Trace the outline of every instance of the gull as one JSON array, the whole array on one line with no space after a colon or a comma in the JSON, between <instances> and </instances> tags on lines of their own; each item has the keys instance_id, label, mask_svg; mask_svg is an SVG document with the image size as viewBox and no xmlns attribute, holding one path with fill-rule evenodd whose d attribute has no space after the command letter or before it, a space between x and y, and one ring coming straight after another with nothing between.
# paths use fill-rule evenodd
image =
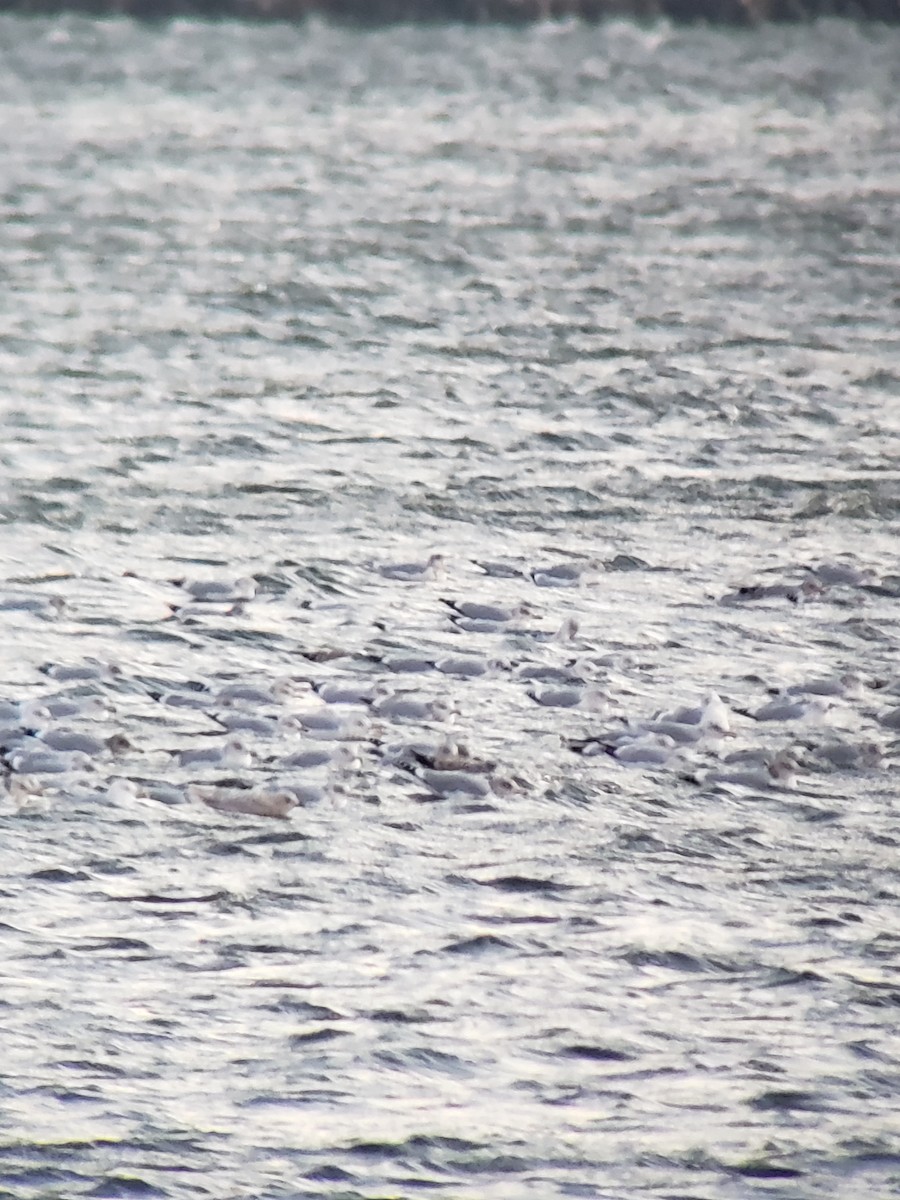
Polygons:
<instances>
[{"instance_id":1,"label":"gull","mask_svg":"<svg viewBox=\"0 0 900 1200\"><path fill-rule=\"evenodd\" d=\"M295 805L306 807L322 803L327 797L329 793L329 788L327 784L319 784L307 782L283 784L281 790L295 799Z\"/></svg>"},{"instance_id":2,"label":"gull","mask_svg":"<svg viewBox=\"0 0 900 1200\"><path fill-rule=\"evenodd\" d=\"M441 554L435 553L430 556L426 562L394 563L379 564L375 568L382 577L389 580L404 582L421 582L443 577L445 573L445 557Z\"/></svg>"},{"instance_id":3,"label":"gull","mask_svg":"<svg viewBox=\"0 0 900 1200\"><path fill-rule=\"evenodd\" d=\"M548 588L575 587L580 584L586 567L581 565L566 563L562 563L543 567L534 568L529 573L536 586Z\"/></svg>"},{"instance_id":4,"label":"gull","mask_svg":"<svg viewBox=\"0 0 900 1200\"><path fill-rule=\"evenodd\" d=\"M716 692L710 692L702 708L699 724L705 731L724 735L731 732L730 709Z\"/></svg>"},{"instance_id":5,"label":"gull","mask_svg":"<svg viewBox=\"0 0 900 1200\"><path fill-rule=\"evenodd\" d=\"M85 682L99 680L108 682L122 674L122 669L118 665L96 662L72 665L57 663L50 663L44 664L38 668L41 673L59 683L66 683Z\"/></svg>"},{"instance_id":6,"label":"gull","mask_svg":"<svg viewBox=\"0 0 900 1200\"><path fill-rule=\"evenodd\" d=\"M482 570L489 577L510 579L511 578L521 578L524 573L522 569L514 565L499 562L472 560L475 566Z\"/></svg>"},{"instance_id":7,"label":"gull","mask_svg":"<svg viewBox=\"0 0 900 1200\"><path fill-rule=\"evenodd\" d=\"M137 777L122 782L129 782L135 787L138 796L170 806L184 805L186 798L183 787L161 782L156 780ZM127 794L123 790L122 794L123 798L127 798ZM117 781L114 778L111 782Z\"/></svg>"},{"instance_id":8,"label":"gull","mask_svg":"<svg viewBox=\"0 0 900 1200\"><path fill-rule=\"evenodd\" d=\"M870 569L857 567L850 564L831 562L825 562L807 569L822 583L829 585L846 585L859 587L874 582L877 577L874 571Z\"/></svg>"},{"instance_id":9,"label":"gull","mask_svg":"<svg viewBox=\"0 0 900 1200\"><path fill-rule=\"evenodd\" d=\"M93 766L88 755L78 751L65 752L50 750L15 750L5 759L13 772L24 775L61 774L77 770L89 770Z\"/></svg>"},{"instance_id":10,"label":"gull","mask_svg":"<svg viewBox=\"0 0 900 1200\"><path fill-rule=\"evenodd\" d=\"M188 595L192 601L203 604L230 604L240 601L248 601L253 599L257 592L257 583L252 577L246 576L231 580L190 580L182 579L170 581L174 586L178 587Z\"/></svg>"},{"instance_id":11,"label":"gull","mask_svg":"<svg viewBox=\"0 0 900 1200\"><path fill-rule=\"evenodd\" d=\"M831 706L830 702L822 697L817 696L810 700L796 700L786 697L774 699L750 714L756 721L789 721L820 718L824 716Z\"/></svg>"},{"instance_id":12,"label":"gull","mask_svg":"<svg viewBox=\"0 0 900 1200\"><path fill-rule=\"evenodd\" d=\"M704 785L708 783L745 787L760 790L775 788L796 789L798 760L793 750L786 750L757 766L750 764L743 768L733 769L718 769L705 772L696 780Z\"/></svg>"},{"instance_id":13,"label":"gull","mask_svg":"<svg viewBox=\"0 0 900 1200\"><path fill-rule=\"evenodd\" d=\"M187 787L187 798L201 802L219 812L286 819L293 808L297 806L298 798L288 789L276 790L267 788L257 789L247 789L214 785L206 786L192 784Z\"/></svg>"},{"instance_id":14,"label":"gull","mask_svg":"<svg viewBox=\"0 0 900 1200\"><path fill-rule=\"evenodd\" d=\"M334 756L334 752L330 749L315 747L296 751L278 760L279 766L297 769L311 769L328 764Z\"/></svg>"},{"instance_id":15,"label":"gull","mask_svg":"<svg viewBox=\"0 0 900 1200\"><path fill-rule=\"evenodd\" d=\"M501 659L488 659L472 656L454 656L450 655L437 659L434 664L435 669L442 674L459 678L473 678L497 673L509 667L508 661Z\"/></svg>"},{"instance_id":16,"label":"gull","mask_svg":"<svg viewBox=\"0 0 900 1200\"><path fill-rule=\"evenodd\" d=\"M323 707L319 710L302 711L291 715L284 723L286 727L300 728L306 735L315 739L355 740L364 736L368 728L367 723L357 714L346 716Z\"/></svg>"},{"instance_id":17,"label":"gull","mask_svg":"<svg viewBox=\"0 0 900 1200\"><path fill-rule=\"evenodd\" d=\"M651 734L669 737L677 745L696 745L711 731L701 724L692 725L669 720L650 720L640 722L638 728Z\"/></svg>"},{"instance_id":18,"label":"gull","mask_svg":"<svg viewBox=\"0 0 900 1200\"><path fill-rule=\"evenodd\" d=\"M45 709L53 719L72 717L99 719L104 719L111 715L114 710L108 701L98 694L85 697L46 697L41 700L39 707Z\"/></svg>"},{"instance_id":19,"label":"gull","mask_svg":"<svg viewBox=\"0 0 900 1200\"><path fill-rule=\"evenodd\" d=\"M798 605L823 595L825 590L822 585L808 579L797 585L792 584L752 585L739 587L736 592L724 595L718 602L722 605L733 605L745 602L775 598L783 598Z\"/></svg>"},{"instance_id":20,"label":"gull","mask_svg":"<svg viewBox=\"0 0 900 1200\"><path fill-rule=\"evenodd\" d=\"M672 738L667 736L648 735L622 743L611 751L612 756L621 763L631 765L667 765L672 759L675 752L675 743Z\"/></svg>"},{"instance_id":21,"label":"gull","mask_svg":"<svg viewBox=\"0 0 900 1200\"><path fill-rule=\"evenodd\" d=\"M434 795L446 798L453 796L465 796L483 798L491 793L490 781L481 775L471 774L461 770L438 770L419 766L413 773L415 777L426 785Z\"/></svg>"},{"instance_id":22,"label":"gull","mask_svg":"<svg viewBox=\"0 0 900 1200\"><path fill-rule=\"evenodd\" d=\"M443 599L443 602L451 608L458 618L476 622L485 622L495 625L503 625L527 614L531 611L528 605L522 604L511 608L487 603L468 601L458 601Z\"/></svg>"},{"instance_id":23,"label":"gull","mask_svg":"<svg viewBox=\"0 0 900 1200\"><path fill-rule=\"evenodd\" d=\"M65 752L78 751L92 757L98 756L109 751L120 743L110 738L103 739L75 730L60 728L54 728L43 731L39 736L39 740L49 749ZM112 735L117 738L122 735ZM126 741L126 747L131 744Z\"/></svg>"},{"instance_id":24,"label":"gull","mask_svg":"<svg viewBox=\"0 0 900 1200\"><path fill-rule=\"evenodd\" d=\"M849 699L861 699L864 695L864 683L862 677L852 672L848 672L842 675L810 680L802 683L789 686L786 691L786 695L811 695L839 697Z\"/></svg>"},{"instance_id":25,"label":"gull","mask_svg":"<svg viewBox=\"0 0 900 1200\"><path fill-rule=\"evenodd\" d=\"M253 755L245 741L237 736L231 736L221 745L199 749L188 749L178 752L179 766L212 765L240 769L250 766L253 760Z\"/></svg>"},{"instance_id":26,"label":"gull","mask_svg":"<svg viewBox=\"0 0 900 1200\"><path fill-rule=\"evenodd\" d=\"M822 759L838 769L869 769L879 767L884 759L884 747L873 741L854 744L838 742L827 743L814 748L811 752L815 758Z\"/></svg>"},{"instance_id":27,"label":"gull","mask_svg":"<svg viewBox=\"0 0 900 1200\"><path fill-rule=\"evenodd\" d=\"M447 738L438 745L435 749L432 762L422 764L439 771L464 771L468 773L483 774L491 772L496 768L496 764L486 760L473 758L467 744Z\"/></svg>"},{"instance_id":28,"label":"gull","mask_svg":"<svg viewBox=\"0 0 900 1200\"><path fill-rule=\"evenodd\" d=\"M6 777L4 782L9 800L21 810L34 810L47 805L50 800L56 796L58 789L50 787L47 783L32 776L22 775L15 775Z\"/></svg>"},{"instance_id":29,"label":"gull","mask_svg":"<svg viewBox=\"0 0 900 1200\"><path fill-rule=\"evenodd\" d=\"M428 721L443 720L453 715L453 709L449 702L441 699L429 700L421 700L409 693L396 693L381 685L376 690L377 697L372 706L373 711L379 715L394 720Z\"/></svg>"},{"instance_id":30,"label":"gull","mask_svg":"<svg viewBox=\"0 0 900 1200\"><path fill-rule=\"evenodd\" d=\"M513 676L516 680L535 683L559 685L576 685L583 682L582 676L571 667L563 667L533 663L526 663L514 669Z\"/></svg>"},{"instance_id":31,"label":"gull","mask_svg":"<svg viewBox=\"0 0 900 1200\"><path fill-rule=\"evenodd\" d=\"M243 683L236 683L225 685L215 693L215 704L222 705L243 704L274 705L279 703L290 690L284 681L275 683L271 688L263 688Z\"/></svg>"},{"instance_id":32,"label":"gull","mask_svg":"<svg viewBox=\"0 0 900 1200\"><path fill-rule=\"evenodd\" d=\"M306 806L320 803L330 796L334 797L345 794L348 777L361 771L362 763L355 750L343 744L321 765L329 765L327 783L321 784L304 781L281 784L281 790L286 791L294 796L298 804ZM287 760L283 760L281 765L284 766Z\"/></svg>"},{"instance_id":33,"label":"gull","mask_svg":"<svg viewBox=\"0 0 900 1200\"><path fill-rule=\"evenodd\" d=\"M491 773L496 767L495 763L473 757L466 744L448 737L436 745L425 743L401 743L384 746L381 756L383 763L404 768L413 773L420 767L441 772L465 772L475 774Z\"/></svg>"},{"instance_id":34,"label":"gull","mask_svg":"<svg viewBox=\"0 0 900 1200\"><path fill-rule=\"evenodd\" d=\"M541 706L569 708L580 707L597 710L605 708L610 698L596 686L548 686L527 689L526 695Z\"/></svg>"},{"instance_id":35,"label":"gull","mask_svg":"<svg viewBox=\"0 0 900 1200\"><path fill-rule=\"evenodd\" d=\"M730 709L716 692L710 692L701 706L681 707L670 712L659 714L655 719L659 721L672 722L688 725L697 725L713 733L728 734L731 730Z\"/></svg>"},{"instance_id":36,"label":"gull","mask_svg":"<svg viewBox=\"0 0 900 1200\"><path fill-rule=\"evenodd\" d=\"M142 794L136 782L130 779L122 777L115 777L108 782L106 793L106 799L115 804L123 803L128 804L138 799Z\"/></svg>"},{"instance_id":37,"label":"gull","mask_svg":"<svg viewBox=\"0 0 900 1200\"><path fill-rule=\"evenodd\" d=\"M358 705L371 703L375 697L375 689L371 683L349 679L337 679L324 681L313 685L314 692L321 700L328 704L345 704Z\"/></svg>"},{"instance_id":38,"label":"gull","mask_svg":"<svg viewBox=\"0 0 900 1200\"><path fill-rule=\"evenodd\" d=\"M265 736L273 736L281 731L283 724L282 719L271 717L262 717L240 711L217 714L210 714L211 718L229 732L246 732L259 734Z\"/></svg>"}]
</instances>

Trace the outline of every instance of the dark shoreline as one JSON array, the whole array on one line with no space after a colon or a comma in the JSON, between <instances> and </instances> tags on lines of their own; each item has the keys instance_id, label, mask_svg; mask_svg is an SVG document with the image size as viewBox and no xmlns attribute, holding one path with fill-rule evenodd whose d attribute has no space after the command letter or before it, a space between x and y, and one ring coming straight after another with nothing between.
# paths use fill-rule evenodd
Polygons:
<instances>
[{"instance_id":1,"label":"dark shoreline","mask_svg":"<svg viewBox=\"0 0 900 1200\"><path fill-rule=\"evenodd\" d=\"M640 20L667 19L683 22L705 22L730 25L752 25L766 21L806 22L823 16L900 24L900 0L68 0L0 0L0 10L25 15L46 15L61 12L77 12L94 16L126 15L145 20L159 20L177 16L264 21L299 21L314 15L341 23L368 26L402 23L493 23L521 25L541 20L575 18L594 23L610 17L630 17Z\"/></svg>"}]
</instances>

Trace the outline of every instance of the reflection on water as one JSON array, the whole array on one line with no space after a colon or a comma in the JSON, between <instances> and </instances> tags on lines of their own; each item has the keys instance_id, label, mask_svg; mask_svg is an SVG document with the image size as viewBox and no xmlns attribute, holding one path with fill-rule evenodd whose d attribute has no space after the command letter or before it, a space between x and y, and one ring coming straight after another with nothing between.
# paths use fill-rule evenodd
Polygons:
<instances>
[{"instance_id":1,"label":"reflection on water","mask_svg":"<svg viewBox=\"0 0 900 1200\"><path fill-rule=\"evenodd\" d=\"M2 1185L10 1195L452 1195L797 1194L882 1195L896 1186L895 831L898 458L896 33L835 24L734 34L653 27L347 30L2 18L2 310L3 751L14 772L2 807L6 1049ZM234 811L284 792L296 803L286 822ZM15 769L17 754L73 755L61 773ZM794 715L772 722L761 714L781 689ZM228 585L212 597L188 586L197 579Z\"/></svg>"}]
</instances>

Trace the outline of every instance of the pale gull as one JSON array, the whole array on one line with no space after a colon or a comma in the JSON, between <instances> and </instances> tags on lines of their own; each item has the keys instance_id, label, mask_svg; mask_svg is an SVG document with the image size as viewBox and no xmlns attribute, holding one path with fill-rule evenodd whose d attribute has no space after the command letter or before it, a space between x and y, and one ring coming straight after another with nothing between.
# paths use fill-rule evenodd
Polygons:
<instances>
[{"instance_id":1,"label":"pale gull","mask_svg":"<svg viewBox=\"0 0 900 1200\"><path fill-rule=\"evenodd\" d=\"M177 752L179 766L191 766L212 765L237 769L245 768L251 765L254 757L245 740L234 734L223 743L198 749L187 749Z\"/></svg>"},{"instance_id":2,"label":"pale gull","mask_svg":"<svg viewBox=\"0 0 900 1200\"><path fill-rule=\"evenodd\" d=\"M350 678L342 678L322 681L313 685L316 695L327 704L334 704L359 705L371 703L375 698L375 689L373 683L362 680L357 681Z\"/></svg>"},{"instance_id":3,"label":"pale gull","mask_svg":"<svg viewBox=\"0 0 900 1200\"><path fill-rule=\"evenodd\" d=\"M425 784L434 795L444 798L459 796L482 798L490 794L491 786L489 779L482 775L468 773L464 771L437 770L419 766L413 773L415 777Z\"/></svg>"},{"instance_id":4,"label":"pale gull","mask_svg":"<svg viewBox=\"0 0 900 1200\"><path fill-rule=\"evenodd\" d=\"M787 695L813 695L844 698L850 700L862 699L865 695L864 682L861 676L851 671L838 676L816 678L800 683L789 686L786 690Z\"/></svg>"},{"instance_id":5,"label":"pale gull","mask_svg":"<svg viewBox=\"0 0 900 1200\"><path fill-rule=\"evenodd\" d=\"M612 755L618 762L629 765L668 765L676 754L675 743L672 738L662 735L647 735L623 743L611 751Z\"/></svg>"},{"instance_id":6,"label":"pale gull","mask_svg":"<svg viewBox=\"0 0 900 1200\"><path fill-rule=\"evenodd\" d=\"M459 601L444 599L443 603L449 606L457 616L468 620L496 624L505 624L528 614L531 610L529 606L525 604L509 607L489 603L470 601Z\"/></svg>"},{"instance_id":7,"label":"pale gull","mask_svg":"<svg viewBox=\"0 0 900 1200\"><path fill-rule=\"evenodd\" d=\"M786 750L758 766L748 765L744 767L737 766L726 769L716 769L703 772L697 779L702 785L713 784L763 790L775 788L796 789L798 760L793 750Z\"/></svg>"},{"instance_id":8,"label":"pale gull","mask_svg":"<svg viewBox=\"0 0 900 1200\"><path fill-rule=\"evenodd\" d=\"M877 768L881 765L885 756L884 748L876 742L847 743L835 741L814 747L811 752L814 758L824 761L836 768L851 770L857 769L862 770Z\"/></svg>"},{"instance_id":9,"label":"pale gull","mask_svg":"<svg viewBox=\"0 0 900 1200\"><path fill-rule=\"evenodd\" d=\"M787 722L801 720L813 720L824 717L831 707L831 703L823 697L816 696L808 700L798 700L788 697L777 698L762 706L750 714L755 720L762 722L772 721L777 722Z\"/></svg>"},{"instance_id":10,"label":"pale gull","mask_svg":"<svg viewBox=\"0 0 900 1200\"><path fill-rule=\"evenodd\" d=\"M421 582L441 578L445 573L445 559L442 554L434 553L424 562L388 563L378 564L375 569L385 579L401 582Z\"/></svg>"},{"instance_id":11,"label":"pale gull","mask_svg":"<svg viewBox=\"0 0 900 1200\"><path fill-rule=\"evenodd\" d=\"M606 707L610 697L598 687L592 685L584 686L547 685L528 689L526 695L542 707L567 708L579 707L598 711Z\"/></svg>"},{"instance_id":12,"label":"pale gull","mask_svg":"<svg viewBox=\"0 0 900 1200\"><path fill-rule=\"evenodd\" d=\"M559 563L551 565L533 568L529 573L536 586L547 588L558 588L577 587L583 580L585 574L590 568L590 564Z\"/></svg>"},{"instance_id":13,"label":"pale gull","mask_svg":"<svg viewBox=\"0 0 900 1200\"><path fill-rule=\"evenodd\" d=\"M26 775L62 774L78 770L89 770L92 766L90 756L78 751L67 752L48 750L15 750L5 759L14 773Z\"/></svg>"},{"instance_id":14,"label":"pale gull","mask_svg":"<svg viewBox=\"0 0 900 1200\"><path fill-rule=\"evenodd\" d=\"M187 787L187 798L201 802L219 812L240 815L250 815L271 818L286 819L298 802L297 797L288 789L278 790L266 788L250 789L210 785L206 786L192 784Z\"/></svg>"},{"instance_id":15,"label":"pale gull","mask_svg":"<svg viewBox=\"0 0 900 1200\"><path fill-rule=\"evenodd\" d=\"M452 716L454 711L453 706L446 699L421 699L410 693L395 692L383 685L379 685L372 708L375 713L390 720L404 720L426 722L443 720Z\"/></svg>"},{"instance_id":16,"label":"pale gull","mask_svg":"<svg viewBox=\"0 0 900 1200\"><path fill-rule=\"evenodd\" d=\"M874 582L877 578L876 574L872 569L858 567L852 564L836 562L823 562L812 568L807 568L819 581L827 585L839 586L844 585L857 587Z\"/></svg>"},{"instance_id":17,"label":"pale gull","mask_svg":"<svg viewBox=\"0 0 900 1200\"><path fill-rule=\"evenodd\" d=\"M195 602L207 604L229 604L239 601L247 601L253 599L257 592L257 583L252 577L246 576L231 580L200 579L194 580L179 579L170 581L173 585L182 589Z\"/></svg>"}]
</instances>

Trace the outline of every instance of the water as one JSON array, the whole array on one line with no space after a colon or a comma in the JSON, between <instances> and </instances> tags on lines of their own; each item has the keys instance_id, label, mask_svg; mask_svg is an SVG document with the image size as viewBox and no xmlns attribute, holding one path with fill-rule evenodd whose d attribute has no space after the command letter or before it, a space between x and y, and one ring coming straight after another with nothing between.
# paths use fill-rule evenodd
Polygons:
<instances>
[{"instance_id":1,"label":"water","mask_svg":"<svg viewBox=\"0 0 900 1200\"><path fill-rule=\"evenodd\" d=\"M2 1190L9 1196L779 1197L899 1195L896 731L878 719L895 706L898 582L900 32L835 23L738 33L628 25L379 31L4 17L0 23L2 131L2 695L13 700L103 696L113 711L64 722L77 731L130 737L131 748L2 803L4 1080L0 1100ZM221 744L228 714L276 718L295 704L219 705L217 688L304 676L406 690L456 709L453 729L498 775L488 795L438 797L390 761L386 746L440 738L449 718L400 724L350 705L365 731L332 793L326 769L288 773L279 759L311 740L288 728L245 735L256 757L249 770L181 768L171 751ZM727 699L734 734L653 767L577 755L567 745L713 692ZM269 788L310 778L326 793L281 822L208 810L184 788L233 776ZM774 727L751 718L777 688L850 671L863 683L819 718ZM788 748L800 759L796 791L704 784L728 752ZM535 705L521 668L573 662L608 695L605 712ZM259 589L250 602L197 605L171 580L248 577ZM468 654L491 664L476 678L389 670L392 660ZM463 632L446 600L509 605L514 619L490 633ZM405 583L377 567L445 555L444 577ZM820 752L835 742L883 749L881 765L833 766ZM537 587L527 572L566 562L583 570L578 587ZM40 666L113 664L93 681L54 681ZM808 587L822 563L860 571L851 582ZM566 616L581 622L575 643L548 641ZM135 779L142 797L106 795L113 778ZM203 707L174 708L156 699L173 690ZM775 584L789 593L752 598L738 588Z\"/></svg>"}]
</instances>

